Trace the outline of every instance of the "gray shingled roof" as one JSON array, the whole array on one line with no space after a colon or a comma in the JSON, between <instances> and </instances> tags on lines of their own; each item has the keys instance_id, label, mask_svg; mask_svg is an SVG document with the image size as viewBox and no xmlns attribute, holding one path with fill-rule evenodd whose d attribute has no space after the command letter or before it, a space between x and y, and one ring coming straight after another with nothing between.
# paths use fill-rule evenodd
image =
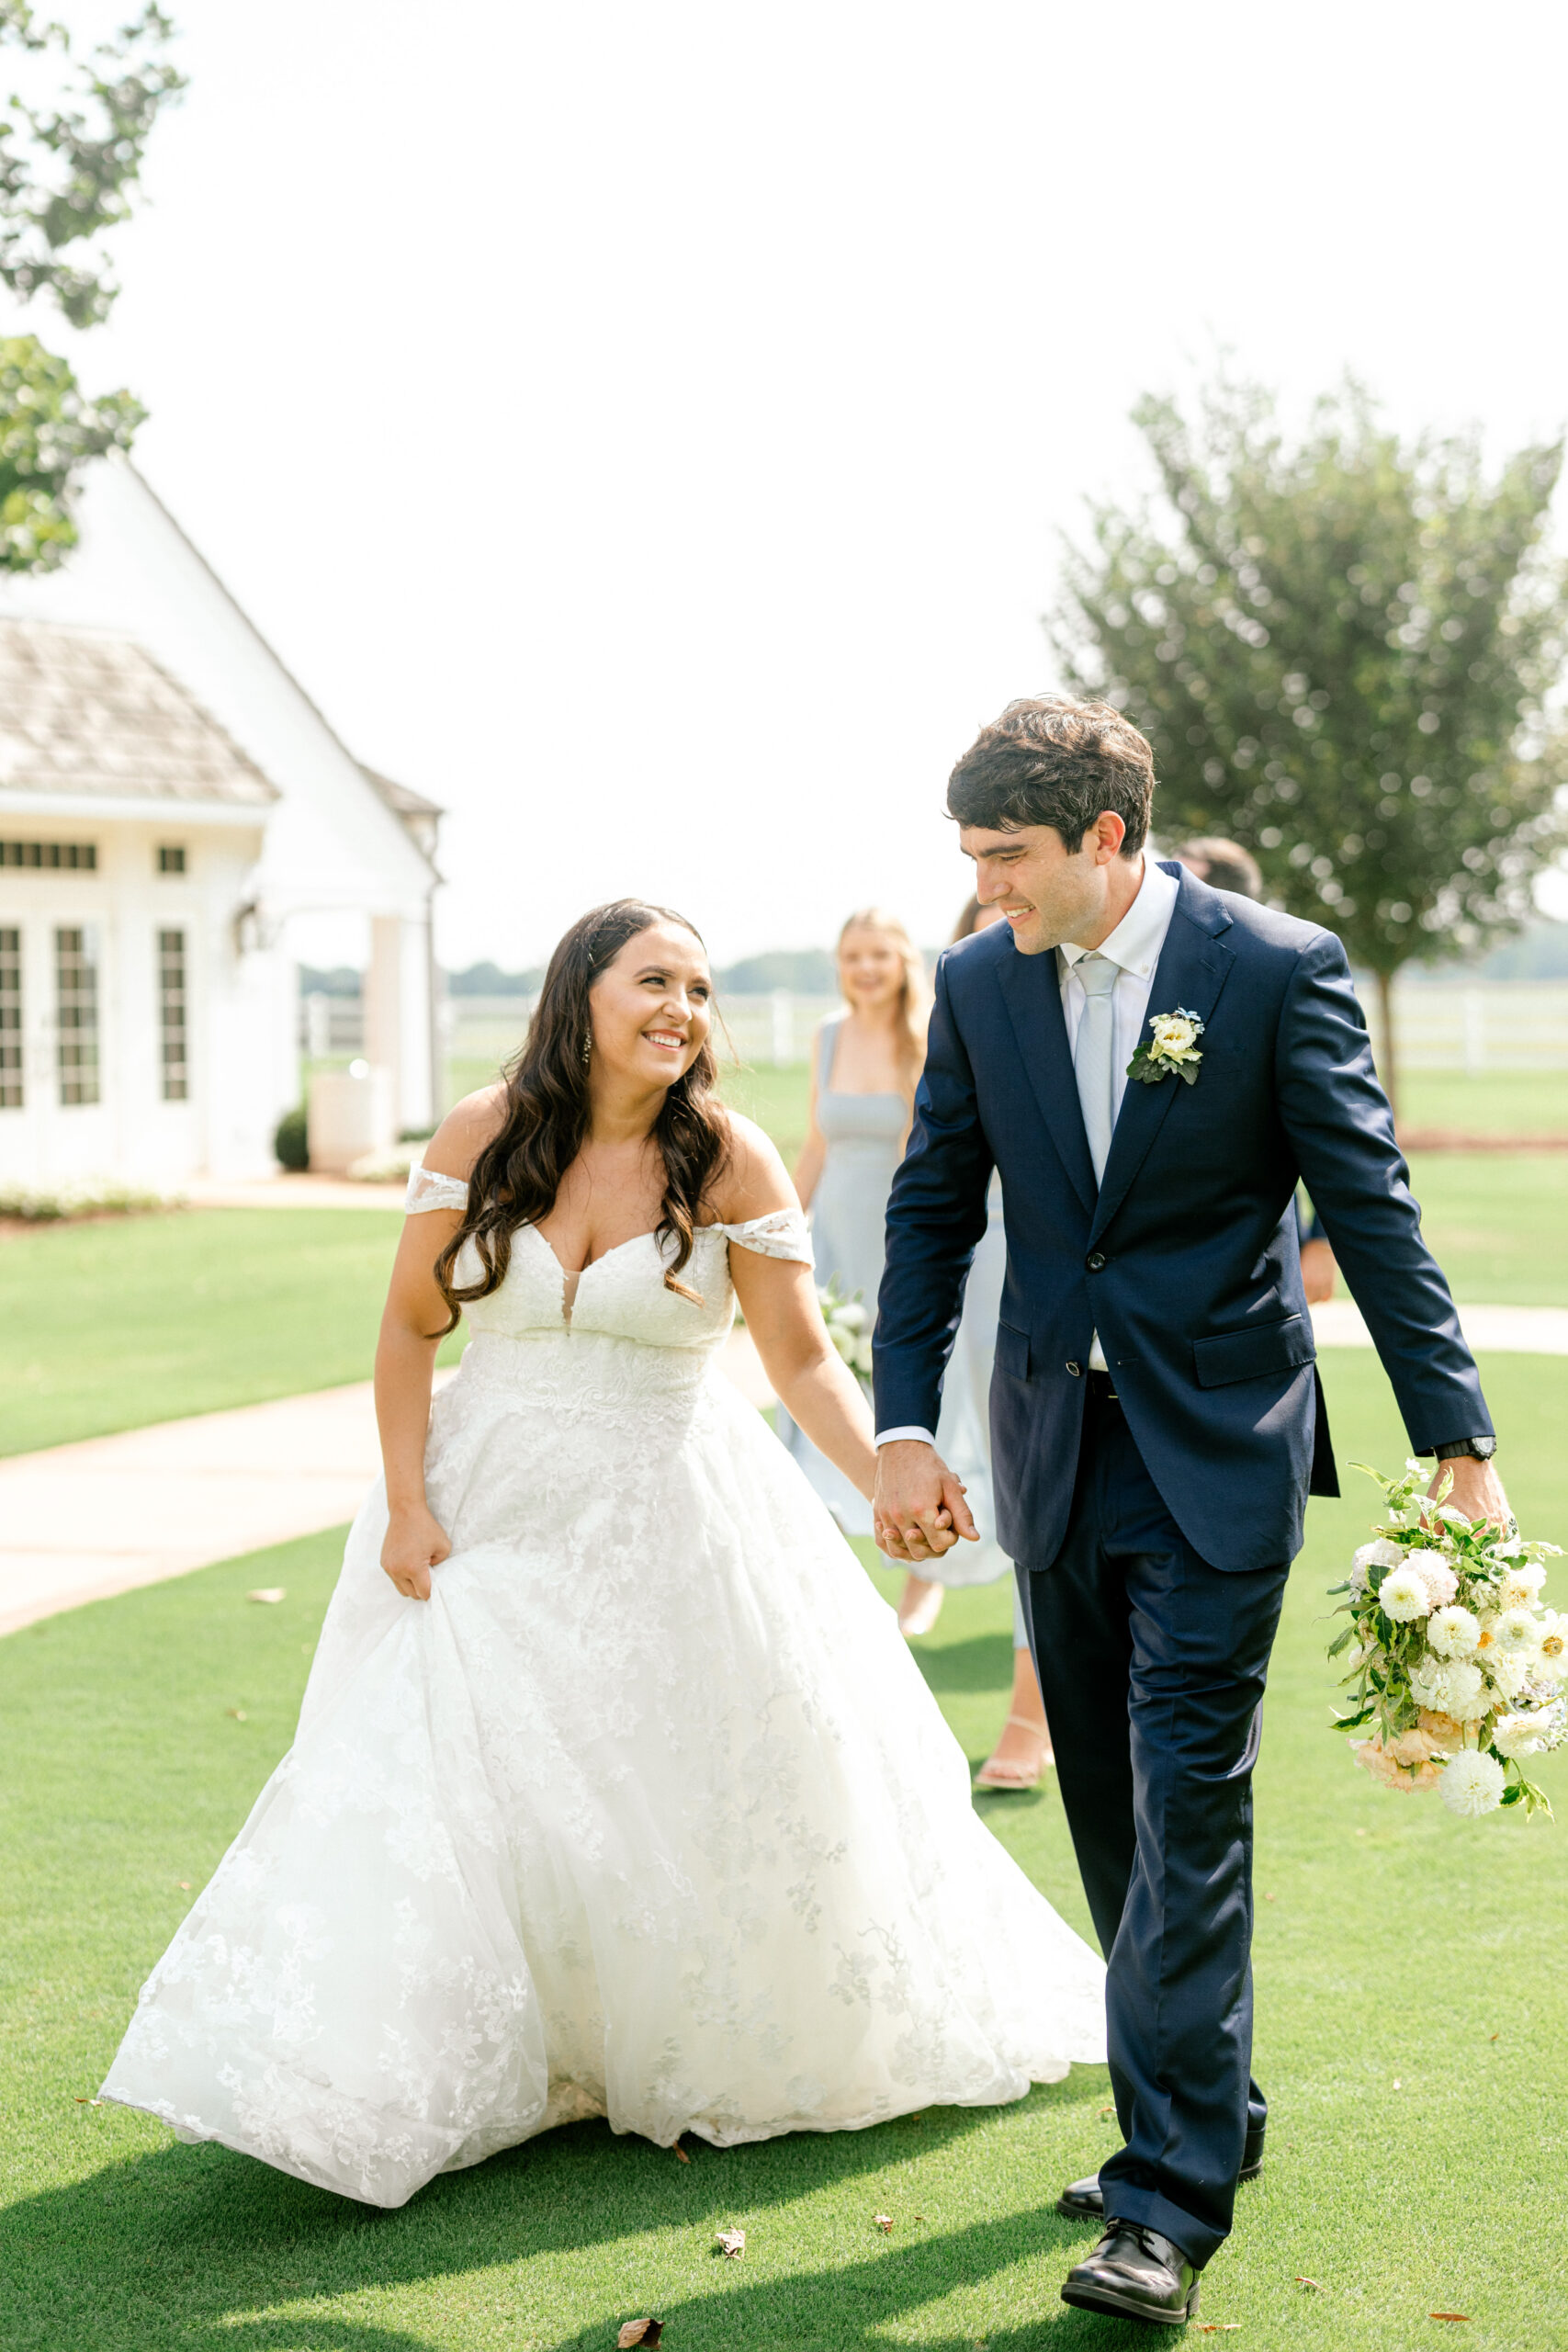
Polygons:
<instances>
[{"instance_id":1,"label":"gray shingled roof","mask_svg":"<svg viewBox=\"0 0 1568 2352\"><path fill-rule=\"evenodd\" d=\"M110 633L9 618L0 620L0 808L6 789L131 798L267 806L280 797L261 771L204 708L132 639Z\"/></svg>"}]
</instances>

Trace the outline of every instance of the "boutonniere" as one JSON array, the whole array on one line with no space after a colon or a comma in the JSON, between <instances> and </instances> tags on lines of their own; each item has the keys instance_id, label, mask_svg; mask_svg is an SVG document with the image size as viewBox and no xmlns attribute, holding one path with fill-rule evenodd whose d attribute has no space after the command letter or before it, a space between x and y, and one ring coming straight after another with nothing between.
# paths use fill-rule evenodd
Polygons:
<instances>
[{"instance_id":1,"label":"boutonniere","mask_svg":"<svg viewBox=\"0 0 1568 2352\"><path fill-rule=\"evenodd\" d=\"M1126 1069L1128 1078L1154 1085L1174 1073L1189 1085L1196 1084L1201 1056L1195 1040L1203 1034L1204 1024L1197 1016L1179 1008L1172 1013L1150 1016L1148 1025L1152 1033L1151 1040L1139 1046Z\"/></svg>"}]
</instances>

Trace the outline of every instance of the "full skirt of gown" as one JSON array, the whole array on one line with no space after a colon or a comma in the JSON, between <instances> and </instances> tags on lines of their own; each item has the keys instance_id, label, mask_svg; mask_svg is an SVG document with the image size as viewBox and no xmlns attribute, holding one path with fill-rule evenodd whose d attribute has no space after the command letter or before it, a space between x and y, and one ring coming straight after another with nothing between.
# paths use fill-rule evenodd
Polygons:
<instances>
[{"instance_id":1,"label":"full skirt of gown","mask_svg":"<svg viewBox=\"0 0 1568 2352\"><path fill-rule=\"evenodd\" d=\"M966 1767L885 1605L796 1468L714 1361L730 1310L723 1227L699 1234L700 1313L662 1287L651 1236L596 1263L581 1279L570 1329L527 1328L529 1281L551 1292L542 1238L524 1229L508 1284L432 1412L428 1498L454 1545L424 1604L400 1598L378 1566L387 1508L378 1484L353 1527L291 1747L145 1988L102 2095L370 2205L398 2206L438 2172L471 2165L559 2121L594 2116L667 2146L686 2132L724 2146L796 2130L850 2130L933 2103L995 2104L1104 2054L1102 1968L975 1817Z\"/></svg>"}]
</instances>

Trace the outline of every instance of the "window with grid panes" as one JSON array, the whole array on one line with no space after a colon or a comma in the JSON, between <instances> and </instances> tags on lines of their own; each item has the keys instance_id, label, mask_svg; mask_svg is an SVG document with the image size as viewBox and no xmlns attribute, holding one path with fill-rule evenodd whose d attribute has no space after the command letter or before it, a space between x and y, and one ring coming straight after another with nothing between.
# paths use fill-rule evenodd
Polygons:
<instances>
[{"instance_id":1,"label":"window with grid panes","mask_svg":"<svg viewBox=\"0 0 1568 2352\"><path fill-rule=\"evenodd\" d=\"M0 927L0 1109L24 1108L24 1088L22 1066L22 1001L21 933L17 928Z\"/></svg>"},{"instance_id":2,"label":"window with grid panes","mask_svg":"<svg viewBox=\"0 0 1568 2352\"><path fill-rule=\"evenodd\" d=\"M57 1051L60 1100L62 1105L96 1104L99 1101L97 966L91 935L86 927L62 927L55 931Z\"/></svg>"},{"instance_id":3,"label":"window with grid panes","mask_svg":"<svg viewBox=\"0 0 1568 2352\"><path fill-rule=\"evenodd\" d=\"M161 928L158 933L158 970L162 1096L166 1102L183 1102L188 1097L186 934L183 929Z\"/></svg>"}]
</instances>

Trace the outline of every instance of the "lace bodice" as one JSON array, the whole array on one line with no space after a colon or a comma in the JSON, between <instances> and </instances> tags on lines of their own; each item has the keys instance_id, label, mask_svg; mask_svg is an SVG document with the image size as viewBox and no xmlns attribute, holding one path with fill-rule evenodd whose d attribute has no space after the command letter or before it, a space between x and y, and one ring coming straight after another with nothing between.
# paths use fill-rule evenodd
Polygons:
<instances>
[{"instance_id":1,"label":"lace bodice","mask_svg":"<svg viewBox=\"0 0 1568 2352\"><path fill-rule=\"evenodd\" d=\"M812 1245L803 1213L792 1206L747 1222L698 1227L691 1258L676 1278L694 1298L669 1289L663 1276L673 1261L674 1243L660 1245L653 1232L635 1236L571 1276L538 1228L526 1225L513 1231L509 1269L499 1289L464 1307L474 1333L512 1339L581 1340L593 1337L707 1353L723 1342L735 1311L728 1250L736 1245L765 1256L812 1263ZM467 1207L467 1183L417 1166L409 1174L408 1213ZM480 1261L470 1241L459 1255L456 1269L460 1285L479 1279Z\"/></svg>"}]
</instances>

